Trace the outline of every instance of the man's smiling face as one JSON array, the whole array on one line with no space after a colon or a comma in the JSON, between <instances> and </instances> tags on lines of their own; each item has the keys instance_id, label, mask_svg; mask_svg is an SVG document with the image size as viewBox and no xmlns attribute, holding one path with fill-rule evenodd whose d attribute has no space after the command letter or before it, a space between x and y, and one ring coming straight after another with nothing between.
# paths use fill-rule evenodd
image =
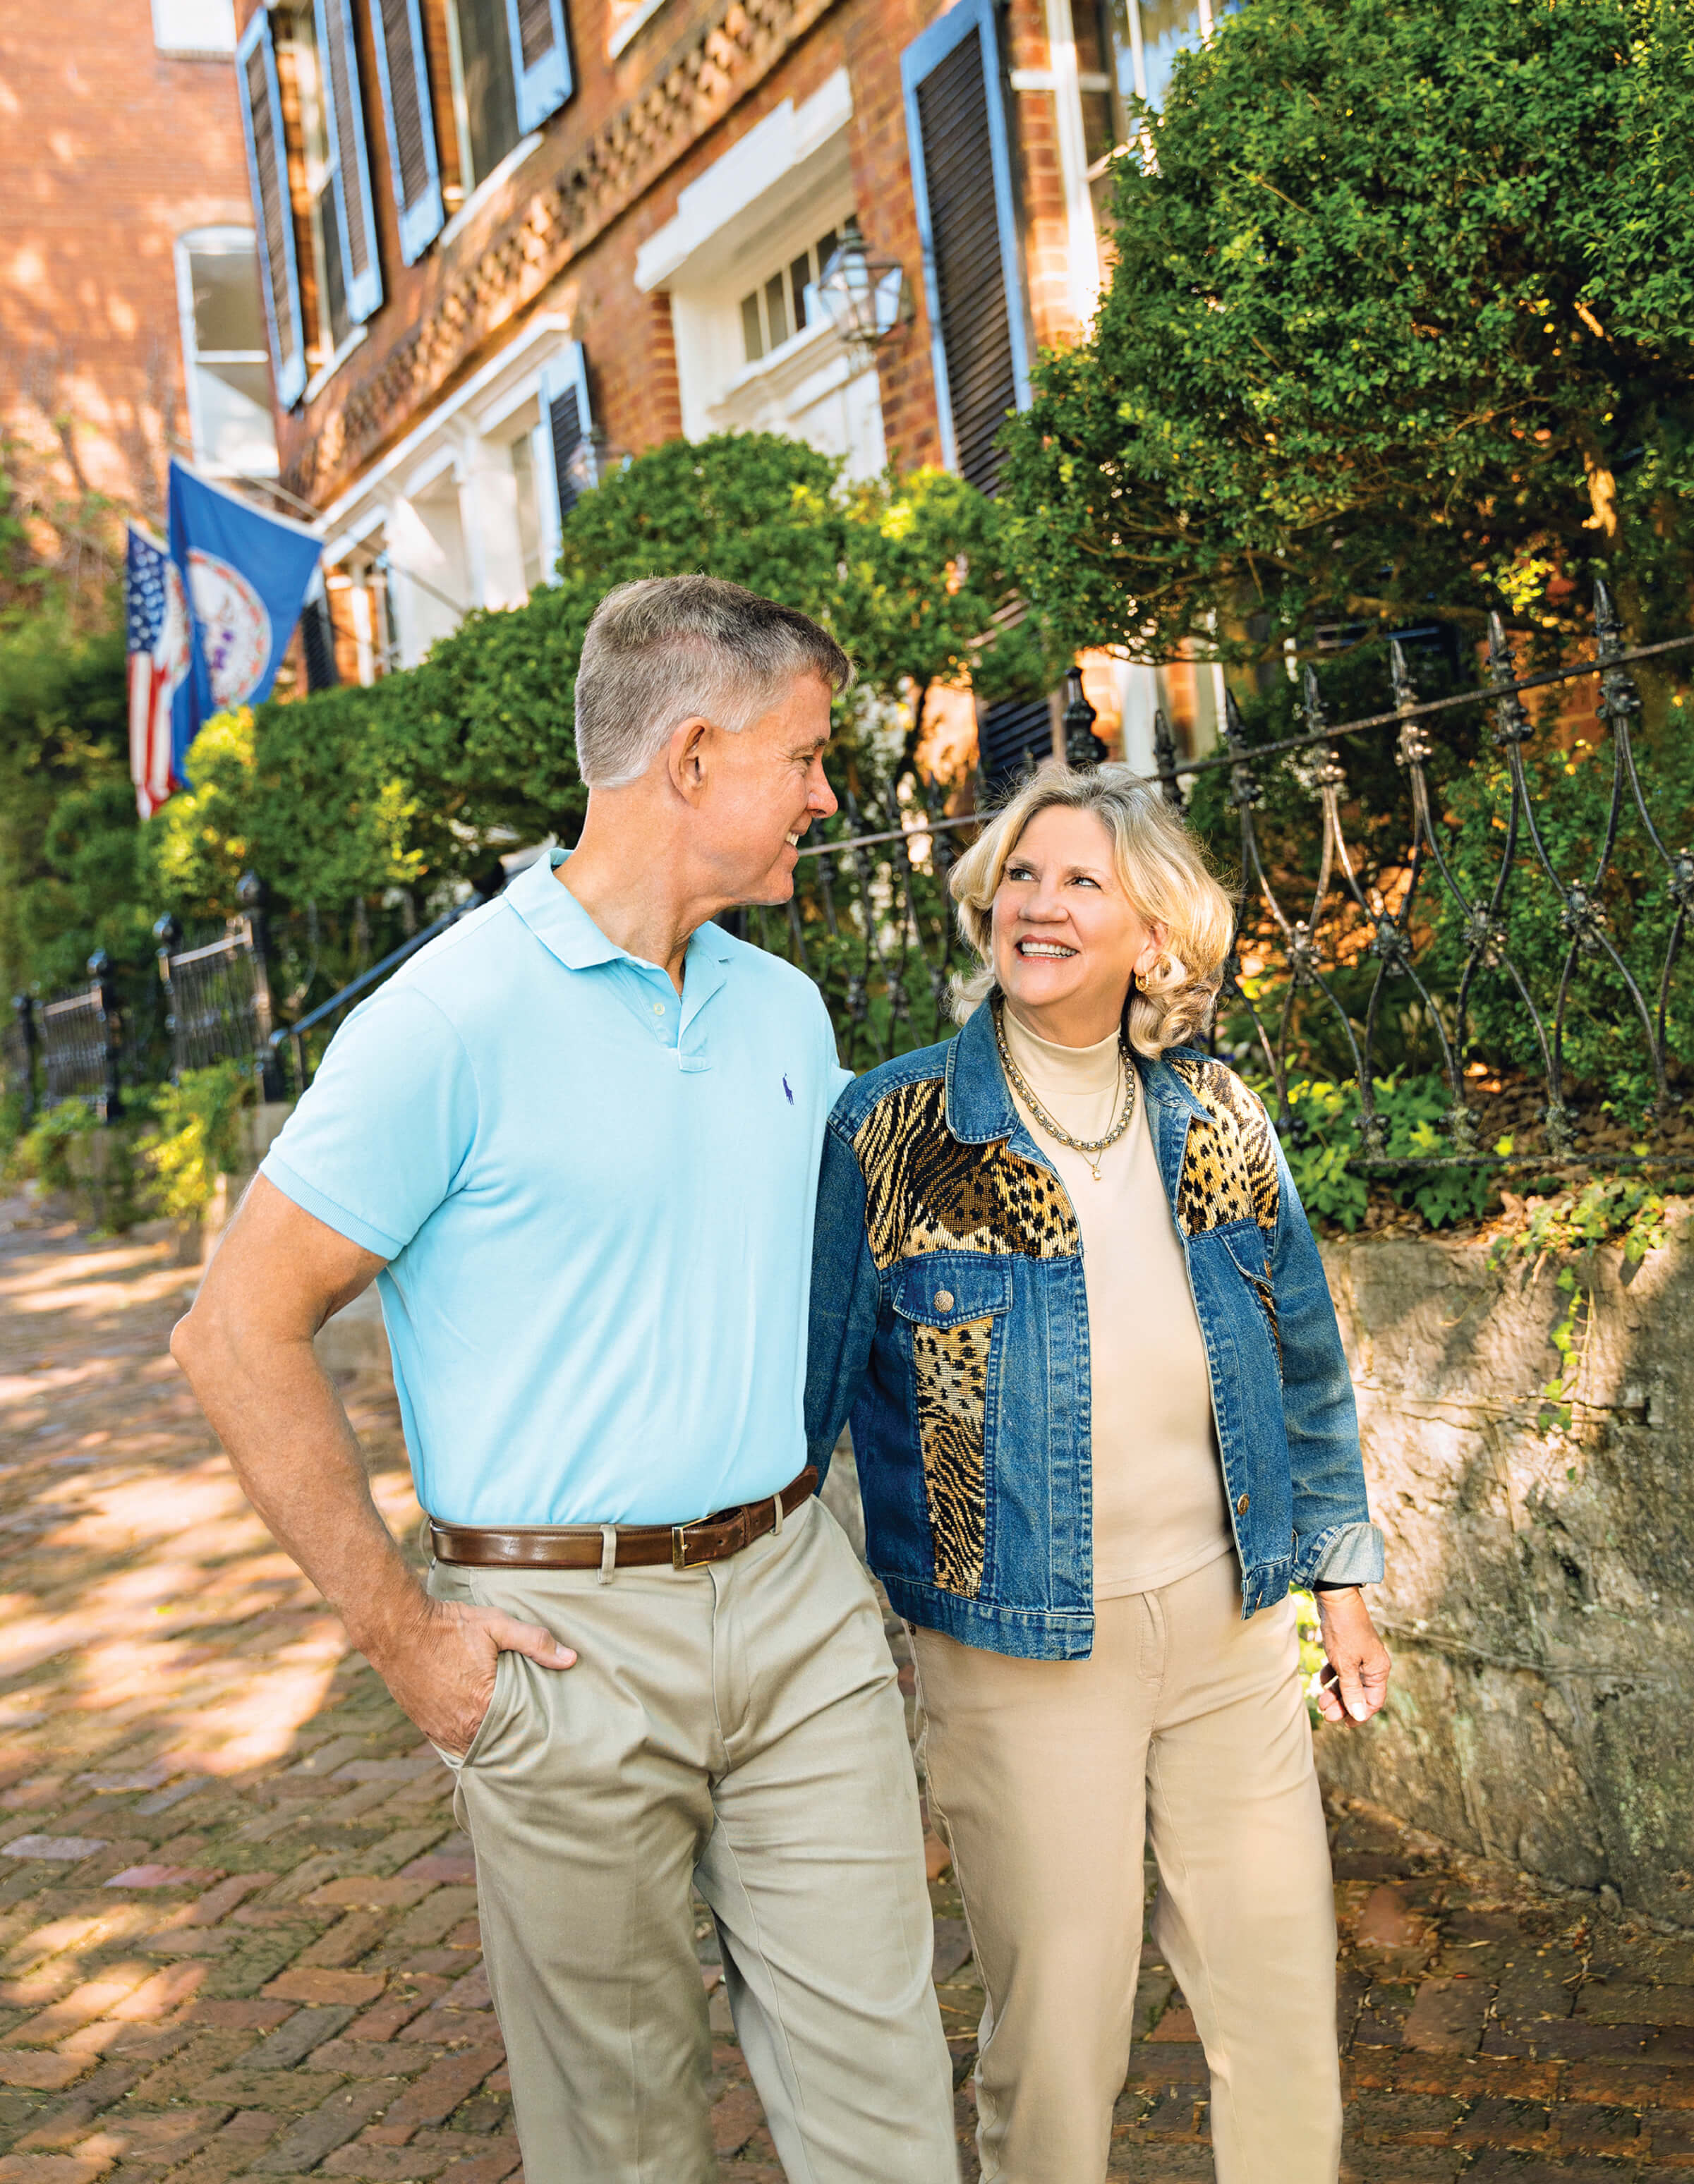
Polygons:
<instances>
[{"instance_id":1,"label":"man's smiling face","mask_svg":"<svg viewBox=\"0 0 1694 2184\"><path fill-rule=\"evenodd\" d=\"M738 733L711 726L703 755L707 784L699 806L701 846L722 877L725 894L733 901L761 905L782 905L792 897L800 843L815 820L827 818L839 806L823 772L822 757L829 738L831 692L823 681L807 674L794 679L774 706Z\"/></svg>"}]
</instances>

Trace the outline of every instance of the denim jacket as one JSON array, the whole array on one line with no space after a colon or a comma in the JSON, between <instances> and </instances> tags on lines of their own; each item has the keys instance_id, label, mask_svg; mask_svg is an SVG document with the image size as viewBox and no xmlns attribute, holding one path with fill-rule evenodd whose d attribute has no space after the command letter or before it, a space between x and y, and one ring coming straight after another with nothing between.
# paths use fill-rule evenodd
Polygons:
<instances>
[{"instance_id":1,"label":"denim jacket","mask_svg":"<svg viewBox=\"0 0 1694 2184\"><path fill-rule=\"evenodd\" d=\"M1011 1656L1084 1658L1094 1638L1089 1333L1078 1223L1065 1187L1017 1112L1001 1071L990 1010L984 1006L956 1039L878 1067L844 1089L827 1125L816 1233L806 1404L809 1459L822 1471L850 1412L872 1564L900 1614L965 1642ZM1162 1177L1181 1239L1204 1346L1246 1616L1314 1580L1373 1582L1384 1574L1380 1535L1369 1520L1351 1385L1322 1263L1264 1106L1233 1072L1201 1052L1182 1047L1137 1067Z\"/></svg>"}]
</instances>

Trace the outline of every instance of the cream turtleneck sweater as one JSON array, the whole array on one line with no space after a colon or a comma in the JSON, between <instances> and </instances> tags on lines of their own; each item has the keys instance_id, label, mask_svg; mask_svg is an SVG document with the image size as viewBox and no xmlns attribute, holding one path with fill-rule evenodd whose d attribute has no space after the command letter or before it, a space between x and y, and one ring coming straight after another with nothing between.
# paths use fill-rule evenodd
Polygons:
<instances>
[{"instance_id":1,"label":"cream turtleneck sweater","mask_svg":"<svg viewBox=\"0 0 1694 2184\"><path fill-rule=\"evenodd\" d=\"M1233 1547L1203 1346L1179 1239L1158 1173L1143 1092L1139 1091L1130 1127L1098 1160L1098 1182L1087 1158L1054 1140L1013 1091L1021 1115L1069 1192L1081 1232L1091 1362L1095 1596L1098 1599L1153 1590L1186 1576ZM1038 1038L1006 1007L1002 1019L1011 1058L1049 1114L1074 1137L1093 1141L1106 1134L1120 1113L1123 1089L1116 1034L1092 1048L1065 1048Z\"/></svg>"}]
</instances>

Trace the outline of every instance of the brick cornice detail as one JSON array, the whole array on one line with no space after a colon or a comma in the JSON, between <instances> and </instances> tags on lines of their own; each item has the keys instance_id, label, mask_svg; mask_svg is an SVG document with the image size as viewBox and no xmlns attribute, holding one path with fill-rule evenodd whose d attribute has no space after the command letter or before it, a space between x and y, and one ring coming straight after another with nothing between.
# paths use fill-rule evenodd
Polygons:
<instances>
[{"instance_id":1,"label":"brick cornice detail","mask_svg":"<svg viewBox=\"0 0 1694 2184\"><path fill-rule=\"evenodd\" d=\"M833 3L833 0L730 0L730 4L679 56L665 76L619 110L592 136L569 170L532 198L527 210L448 287L443 295L365 382L354 387L281 481L301 499L321 506L410 421L416 410L445 388L493 332L517 319L566 267L751 92Z\"/></svg>"}]
</instances>

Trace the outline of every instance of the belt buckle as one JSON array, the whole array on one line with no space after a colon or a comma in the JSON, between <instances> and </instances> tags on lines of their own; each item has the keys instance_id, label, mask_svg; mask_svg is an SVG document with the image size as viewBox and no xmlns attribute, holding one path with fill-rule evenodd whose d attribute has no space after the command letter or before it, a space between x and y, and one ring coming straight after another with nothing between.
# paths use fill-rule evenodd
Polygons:
<instances>
[{"instance_id":1,"label":"belt buckle","mask_svg":"<svg viewBox=\"0 0 1694 2184\"><path fill-rule=\"evenodd\" d=\"M705 1565L710 1558L709 1553L690 1560L688 1551L688 1535L694 1526L678 1524L671 1528L671 1568L680 1571Z\"/></svg>"}]
</instances>

